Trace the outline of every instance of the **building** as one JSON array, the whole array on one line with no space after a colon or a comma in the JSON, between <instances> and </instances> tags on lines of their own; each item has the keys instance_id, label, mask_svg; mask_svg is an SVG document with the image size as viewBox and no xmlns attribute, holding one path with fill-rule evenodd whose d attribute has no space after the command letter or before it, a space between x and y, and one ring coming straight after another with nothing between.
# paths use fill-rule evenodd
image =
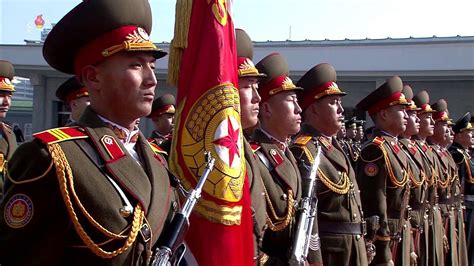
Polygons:
<instances>
[{"instance_id":1,"label":"building","mask_svg":"<svg viewBox=\"0 0 474 266\"><path fill-rule=\"evenodd\" d=\"M366 114L354 109L355 104L389 76L400 75L405 82L411 85L415 92L427 88L433 101L443 97L448 101L451 117L457 118L467 111L474 111L474 36L434 37L419 38L343 40L268 41L255 43L254 62L257 62L269 53L278 52L282 54L288 59L291 71L290 75L295 82L310 68L319 63L325 62L333 64L338 72L338 84L349 94L343 99L347 118L354 114L362 118ZM0 58L8 60L14 64L18 76L28 78L34 89L32 124L32 130L37 131L58 125L59 118L63 110L55 95L56 88L69 77L50 68L43 59L41 42L27 45L0 45ZM156 71L158 82L156 94L175 93L175 89L166 84L167 64L167 57L157 62ZM145 132L151 132L151 123L145 121L139 124ZM169 48L169 43L159 43L158 46L165 50Z\"/></svg>"}]
</instances>

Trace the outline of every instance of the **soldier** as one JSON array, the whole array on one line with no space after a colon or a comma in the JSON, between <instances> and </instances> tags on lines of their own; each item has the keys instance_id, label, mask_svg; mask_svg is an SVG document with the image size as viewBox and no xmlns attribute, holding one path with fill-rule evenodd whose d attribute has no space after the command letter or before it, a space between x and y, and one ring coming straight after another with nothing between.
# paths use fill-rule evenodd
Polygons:
<instances>
[{"instance_id":1,"label":"soldier","mask_svg":"<svg viewBox=\"0 0 474 266\"><path fill-rule=\"evenodd\" d=\"M440 165L441 172L444 175L439 177L438 184L438 200L444 220L445 233L449 242L449 250L446 256L446 265L467 265L467 256L465 246L464 228L461 228L462 231L459 230L457 221L458 217L457 205L455 201L460 198L461 190L461 185L458 176L457 166L449 152L447 150L448 146L452 144L450 125L452 122L447 113L447 103L444 99L440 99L431 106L438 111L432 115L435 122L434 132L433 136L428 139L435 151Z\"/></svg>"},{"instance_id":2,"label":"soldier","mask_svg":"<svg viewBox=\"0 0 474 266\"><path fill-rule=\"evenodd\" d=\"M360 148L357 148L355 143L355 139L357 134L357 124L358 120L356 120L356 117L352 117L351 119L345 122L346 133L346 137L344 142L342 146L343 151L350 160L353 167L355 167L355 163L356 163L359 157L360 152Z\"/></svg>"},{"instance_id":3,"label":"soldier","mask_svg":"<svg viewBox=\"0 0 474 266\"><path fill-rule=\"evenodd\" d=\"M44 44L43 53L47 62L57 70L74 75L89 89L91 105L85 109L76 126L48 130L34 134L34 141L24 144L17 150L9 163L4 199L0 207L0 264L5 265L149 265L153 250L159 246L158 240L167 227L178 206L174 190L171 186L165 163L154 151L136 125L136 119L150 114L157 81L154 72L156 59L167 55L148 38L152 23L151 10L147 0L96 0L81 2L58 22L49 34ZM122 131L126 138L122 139L114 133L114 128Z\"/></svg>"},{"instance_id":4,"label":"soldier","mask_svg":"<svg viewBox=\"0 0 474 266\"><path fill-rule=\"evenodd\" d=\"M366 121L364 120L357 120L356 122L357 128L357 132L355 137L355 141L359 147L359 150L364 136L364 126Z\"/></svg>"},{"instance_id":5,"label":"soldier","mask_svg":"<svg viewBox=\"0 0 474 266\"><path fill-rule=\"evenodd\" d=\"M241 121L243 130L255 127L258 121L259 107L261 99L258 92L258 81L266 76L258 71L252 61L253 57L253 44L247 33L241 29L236 29L236 37L238 61L239 89L241 116ZM249 144L247 135L244 139L244 148L246 164L247 177L249 181L251 194L253 223L254 227L254 247L255 251L254 256L256 265L263 264L266 258L265 254L261 251L263 238L267 219L265 195L263 188L263 182L261 177L255 152L258 147L252 148Z\"/></svg>"},{"instance_id":6,"label":"soldier","mask_svg":"<svg viewBox=\"0 0 474 266\"><path fill-rule=\"evenodd\" d=\"M311 68L296 84L304 89L300 98L303 111L303 118L304 124L291 149L298 162L300 171L302 176L308 176L309 166L313 165L318 146L322 147L321 161L318 171L318 179L316 184L318 203L317 223L313 229L313 235L317 237L318 227L321 244L321 257L310 258L312 263L316 262L326 265L368 265L365 244L362 208L357 184L351 163L334 137L340 129L344 119L341 99L346 93L338 89L336 71L332 65L324 63Z\"/></svg>"},{"instance_id":7,"label":"soldier","mask_svg":"<svg viewBox=\"0 0 474 266\"><path fill-rule=\"evenodd\" d=\"M420 120L420 126L418 134L414 137L417 149L422 155L423 161L423 171L425 175L425 181L427 185L427 194L428 214L429 232L427 232L429 240L427 253L429 265L443 265L444 261L444 243L445 237L441 214L438 202L438 177L440 172L439 163L432 147L427 143L426 139L434 134L434 121L431 115L436 111L432 109L429 103L429 95L425 90L417 93L413 98L414 103L421 109L417 113L417 115Z\"/></svg>"},{"instance_id":8,"label":"soldier","mask_svg":"<svg viewBox=\"0 0 474 266\"><path fill-rule=\"evenodd\" d=\"M428 265L427 251L428 245L428 222L425 216L427 209L426 203L427 185L425 181L425 177L422 154L417 149L415 141L411 138L418 134L420 126L419 124L420 120L417 115L417 111L422 109L417 107L413 100L413 91L409 85L404 85L403 92L407 101L410 105L405 108L408 116L406 129L399 137L399 141L409 160L410 177L411 185L410 189L409 212L409 218L411 226L411 235L413 246L413 250L412 257L417 256L416 261L418 265Z\"/></svg>"},{"instance_id":9,"label":"soldier","mask_svg":"<svg viewBox=\"0 0 474 266\"><path fill-rule=\"evenodd\" d=\"M5 166L7 162L12 156L17 147L17 143L16 138L11 127L7 124L3 122L11 105L11 98L15 88L12 82L15 75L13 66L10 62L6 61L0 60L0 99L1 103L0 114L0 182L0 201L1 201L3 193L4 172Z\"/></svg>"},{"instance_id":10,"label":"soldier","mask_svg":"<svg viewBox=\"0 0 474 266\"><path fill-rule=\"evenodd\" d=\"M69 117L65 125L71 125L79 120L80 117L85 108L90 104L89 94L87 89L78 81L76 77L71 77L58 87L56 91L56 97L62 101L65 104L69 106L71 112Z\"/></svg>"},{"instance_id":11,"label":"soldier","mask_svg":"<svg viewBox=\"0 0 474 266\"><path fill-rule=\"evenodd\" d=\"M301 110L297 100L296 91L302 89L295 86L289 77L288 65L286 59L279 54L275 53L267 56L256 65L259 72L268 76L260 81L259 90L262 99L260 104L259 113L260 127L255 129L252 139L252 144L259 159L259 166L264 185L268 217L262 247L262 251L268 255L267 265L288 265L290 250L293 242L295 221L295 207L301 197L301 179L295 159L288 148L288 143L291 136L299 132L301 120Z\"/></svg>"},{"instance_id":12,"label":"soldier","mask_svg":"<svg viewBox=\"0 0 474 266\"><path fill-rule=\"evenodd\" d=\"M357 167L357 179L361 192L362 205L366 218L375 215L380 216L379 229L376 233L375 240L376 254L374 260L374 264L389 265L394 264L399 265L410 265L410 249L409 224L407 220L407 210L410 184L408 168L409 161L406 155L400 148L397 137L406 130L407 114L405 109L408 104L402 92L403 87L402 80L396 76L390 78L382 85L358 103L356 107L368 112L374 122L375 128L372 133L372 139L363 145Z\"/></svg>"},{"instance_id":13,"label":"soldier","mask_svg":"<svg viewBox=\"0 0 474 266\"><path fill-rule=\"evenodd\" d=\"M146 117L151 119L154 126L154 130L150 136L149 141L159 146L169 154L171 146L171 142L174 125L175 104L175 97L170 94L164 94L156 99L153 103L152 108L152 112Z\"/></svg>"},{"instance_id":14,"label":"soldier","mask_svg":"<svg viewBox=\"0 0 474 266\"><path fill-rule=\"evenodd\" d=\"M473 165L470 160L470 157L467 150L470 147L474 144L472 133L474 129L469 121L471 117L471 113L467 113L457 121L453 127L455 135L453 144L449 147L449 151L452 155L458 167L458 176L461 182L462 190L464 194L464 203L466 208L465 217L465 233L467 240L467 248L469 256L468 260L471 266L474 262L474 194L474 178L472 173Z\"/></svg>"}]
</instances>

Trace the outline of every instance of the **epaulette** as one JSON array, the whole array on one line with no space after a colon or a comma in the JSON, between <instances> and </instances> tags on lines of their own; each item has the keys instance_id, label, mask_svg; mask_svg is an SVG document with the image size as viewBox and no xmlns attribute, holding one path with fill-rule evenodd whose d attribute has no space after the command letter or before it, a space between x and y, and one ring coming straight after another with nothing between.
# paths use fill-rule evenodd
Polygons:
<instances>
[{"instance_id":1,"label":"epaulette","mask_svg":"<svg viewBox=\"0 0 474 266\"><path fill-rule=\"evenodd\" d=\"M377 136L378 137L376 137L371 141L374 143L379 146L380 146L386 141L382 138Z\"/></svg>"},{"instance_id":2,"label":"epaulette","mask_svg":"<svg viewBox=\"0 0 474 266\"><path fill-rule=\"evenodd\" d=\"M155 143L150 141L149 142L150 146L155 154L162 154L167 155L169 154Z\"/></svg>"},{"instance_id":3,"label":"epaulette","mask_svg":"<svg viewBox=\"0 0 474 266\"><path fill-rule=\"evenodd\" d=\"M300 136L296 139L294 143L297 145L301 146L305 146L312 138L311 136L307 136L304 135Z\"/></svg>"},{"instance_id":4,"label":"epaulette","mask_svg":"<svg viewBox=\"0 0 474 266\"><path fill-rule=\"evenodd\" d=\"M382 158L384 155L382 151L383 147L379 144L378 144L373 141L369 141L371 142L368 142L362 147L359 158L364 162L368 162L367 163L376 161Z\"/></svg>"},{"instance_id":5,"label":"epaulette","mask_svg":"<svg viewBox=\"0 0 474 266\"><path fill-rule=\"evenodd\" d=\"M44 143L45 144L51 144L69 140L80 139L88 138L88 135L87 135L78 128L80 127L62 127L60 128L56 128L50 129L40 132L35 133L34 132L33 137L38 139Z\"/></svg>"},{"instance_id":6,"label":"epaulette","mask_svg":"<svg viewBox=\"0 0 474 266\"><path fill-rule=\"evenodd\" d=\"M260 149L262 147L257 143L249 143L250 146L252 150L252 153L254 153Z\"/></svg>"}]
</instances>

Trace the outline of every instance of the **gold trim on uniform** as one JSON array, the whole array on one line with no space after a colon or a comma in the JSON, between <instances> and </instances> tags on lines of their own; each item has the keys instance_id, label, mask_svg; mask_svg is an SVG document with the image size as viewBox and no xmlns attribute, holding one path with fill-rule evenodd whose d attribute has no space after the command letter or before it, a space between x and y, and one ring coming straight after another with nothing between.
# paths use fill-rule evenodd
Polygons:
<instances>
[{"instance_id":1,"label":"gold trim on uniform","mask_svg":"<svg viewBox=\"0 0 474 266\"><path fill-rule=\"evenodd\" d=\"M56 167L56 171L61 193L70 217L73 223L74 229L86 246L96 255L102 258L112 258L117 256L128 250L135 241L137 237L144 220L144 213L138 203L134 210L134 214L131 228L128 236L112 233L103 227L91 217L80 201L75 191L72 170L62 149L59 144L50 144L47 146L53 161ZM103 249L96 243L92 239L87 233L79 221L70 194L72 194L79 209L91 224L102 233L112 239L125 241L124 245L113 251L107 251Z\"/></svg>"}]
</instances>

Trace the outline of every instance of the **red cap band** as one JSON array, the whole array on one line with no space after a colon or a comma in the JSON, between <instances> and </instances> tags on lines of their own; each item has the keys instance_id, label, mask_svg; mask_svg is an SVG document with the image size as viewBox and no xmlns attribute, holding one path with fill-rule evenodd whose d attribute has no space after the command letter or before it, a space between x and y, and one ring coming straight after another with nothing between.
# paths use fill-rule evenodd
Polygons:
<instances>
[{"instance_id":1,"label":"red cap band","mask_svg":"<svg viewBox=\"0 0 474 266\"><path fill-rule=\"evenodd\" d=\"M345 94L340 90L335 82L331 81L330 81L318 86L314 87L308 90L309 92L310 93L304 95L301 107L303 110L307 108L315 100L327 95L338 94Z\"/></svg>"},{"instance_id":2,"label":"red cap band","mask_svg":"<svg viewBox=\"0 0 474 266\"><path fill-rule=\"evenodd\" d=\"M88 91L86 87L84 87L82 88L74 91L68 94L65 99L67 103L71 102L73 100L80 98L80 97L89 96L89 95Z\"/></svg>"},{"instance_id":3,"label":"red cap band","mask_svg":"<svg viewBox=\"0 0 474 266\"><path fill-rule=\"evenodd\" d=\"M402 104L400 103L406 104L407 102L403 93L401 92L397 92L386 98L379 101L374 105L368 109L369 116L370 115L372 115L386 108L397 104Z\"/></svg>"},{"instance_id":4,"label":"red cap band","mask_svg":"<svg viewBox=\"0 0 474 266\"><path fill-rule=\"evenodd\" d=\"M135 26L122 26L122 27L115 29L100 36L83 47L79 51L75 58L75 63L74 61L76 75L79 75L82 68L88 65L95 65L101 62L107 57L117 52L124 50L133 50L139 48L142 50L148 49L149 50L157 50L156 46L149 40L149 36L142 28Z\"/></svg>"},{"instance_id":5,"label":"red cap band","mask_svg":"<svg viewBox=\"0 0 474 266\"><path fill-rule=\"evenodd\" d=\"M290 78L284 75L274 77L272 80L264 84L259 86L259 93L261 97L261 102L265 102L266 101L272 96L283 91L294 90L298 88L295 86Z\"/></svg>"}]
</instances>

